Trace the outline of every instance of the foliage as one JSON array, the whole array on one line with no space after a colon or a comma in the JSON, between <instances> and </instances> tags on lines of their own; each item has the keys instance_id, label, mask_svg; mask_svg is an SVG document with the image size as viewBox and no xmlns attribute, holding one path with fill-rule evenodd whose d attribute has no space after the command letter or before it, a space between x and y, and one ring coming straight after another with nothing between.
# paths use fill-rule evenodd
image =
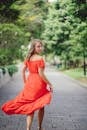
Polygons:
<instances>
[{"instance_id":1,"label":"foliage","mask_svg":"<svg viewBox=\"0 0 87 130\"><path fill-rule=\"evenodd\" d=\"M55 56L60 57L61 62L65 68L77 67L84 66L87 64L87 1L85 0L58 0L57 2L51 3L50 3L45 0L31 0L33 1L25 0L6 0L8 1L2 0L4 1L0 1L0 65L11 64L13 63L19 58L23 59L27 50L28 41L29 41L33 38L42 38L45 48L44 52L47 59L47 57L51 59L55 62ZM24 49L22 48L24 45Z\"/></svg>"},{"instance_id":2,"label":"foliage","mask_svg":"<svg viewBox=\"0 0 87 130\"><path fill-rule=\"evenodd\" d=\"M14 62L14 59L20 58L19 55L19 50L21 46L21 45L25 44L26 41L27 43L26 38L26 37L23 31L24 30L22 30L17 26L13 24L0 24L0 65L10 64Z\"/></svg>"},{"instance_id":3,"label":"foliage","mask_svg":"<svg viewBox=\"0 0 87 130\"><path fill-rule=\"evenodd\" d=\"M9 65L8 67L7 65L8 72L11 77L12 77L14 73L18 71L18 70L17 66L13 65Z\"/></svg>"},{"instance_id":4,"label":"foliage","mask_svg":"<svg viewBox=\"0 0 87 130\"><path fill-rule=\"evenodd\" d=\"M15 3L17 0L5 0L7 1L4 0L2 1L0 1L0 23L11 22L15 22L18 18L20 12L18 8L16 8Z\"/></svg>"},{"instance_id":5,"label":"foliage","mask_svg":"<svg viewBox=\"0 0 87 130\"><path fill-rule=\"evenodd\" d=\"M79 17L82 21L86 21L87 19L87 1L86 0L72 0L72 3L74 1L76 4L77 11L76 12L76 16Z\"/></svg>"},{"instance_id":6,"label":"foliage","mask_svg":"<svg viewBox=\"0 0 87 130\"><path fill-rule=\"evenodd\" d=\"M86 43L87 39L87 24L85 22L81 22L83 23L78 24L77 28L71 32L70 38L72 43L73 43L73 47L72 47L74 54L75 55L79 56L83 56L84 51L86 56L87 56L87 41Z\"/></svg>"},{"instance_id":7,"label":"foliage","mask_svg":"<svg viewBox=\"0 0 87 130\"><path fill-rule=\"evenodd\" d=\"M3 76L6 72L6 68L8 72L11 77L14 76L12 75L18 71L18 67L15 65L9 65L7 66L0 66L1 71L2 69Z\"/></svg>"},{"instance_id":8,"label":"foliage","mask_svg":"<svg viewBox=\"0 0 87 130\"><path fill-rule=\"evenodd\" d=\"M3 76L6 72L6 68L2 66L0 66L0 69L2 70Z\"/></svg>"},{"instance_id":9,"label":"foliage","mask_svg":"<svg viewBox=\"0 0 87 130\"><path fill-rule=\"evenodd\" d=\"M75 67L82 66L83 66L84 62L83 64L84 53L85 53L85 57L87 57L87 36L87 26L86 17L85 15L83 20L82 15L79 14L79 12L82 6L83 6L83 7L85 11L85 5L84 3L77 5L76 1L68 0L59 0L58 2L53 5L52 3L50 6L48 12L47 18L44 22L45 28L44 26L44 30L42 34L42 38L45 44L46 50L45 52L51 54L51 52L54 56L55 58L55 55L59 55L61 58L62 62L65 66L65 68ZM82 5L84 4L84 6ZM80 5L80 9L79 7Z\"/></svg>"},{"instance_id":10,"label":"foliage","mask_svg":"<svg viewBox=\"0 0 87 130\"><path fill-rule=\"evenodd\" d=\"M26 0L24 4L19 7L21 12L20 13L19 20L18 18L17 24L18 24L23 27L24 27L25 31L29 32L27 31L29 31L31 35L31 38L40 38L41 33L43 30L43 19L45 19L48 7L47 9L47 5L46 2L45 2L41 0L31 0L33 1Z\"/></svg>"},{"instance_id":11,"label":"foliage","mask_svg":"<svg viewBox=\"0 0 87 130\"><path fill-rule=\"evenodd\" d=\"M6 0L8 1L2 0L4 1L0 1L0 65L6 65L14 63L18 58L23 59L23 55L24 57L21 47L23 44L25 47L29 44L28 41L33 38L40 38L41 33L43 29L43 19L47 18L46 17L47 10L48 10L46 2L45 2L41 0L31 0L33 1L25 0Z\"/></svg>"}]
</instances>

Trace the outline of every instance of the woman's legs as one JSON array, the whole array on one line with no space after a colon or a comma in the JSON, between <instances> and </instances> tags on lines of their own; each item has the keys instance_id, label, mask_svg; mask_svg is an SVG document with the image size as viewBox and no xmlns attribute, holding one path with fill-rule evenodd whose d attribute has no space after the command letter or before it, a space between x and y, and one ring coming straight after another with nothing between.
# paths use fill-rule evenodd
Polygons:
<instances>
[{"instance_id":1,"label":"woman's legs","mask_svg":"<svg viewBox=\"0 0 87 130\"><path fill-rule=\"evenodd\" d=\"M32 120L33 122L34 113L33 113L29 115L27 115L26 123L27 121L27 130L31 130Z\"/></svg>"},{"instance_id":2,"label":"woman's legs","mask_svg":"<svg viewBox=\"0 0 87 130\"><path fill-rule=\"evenodd\" d=\"M42 130L42 123L44 115L44 107L40 109L38 113L38 123L39 125L38 130Z\"/></svg>"}]
</instances>

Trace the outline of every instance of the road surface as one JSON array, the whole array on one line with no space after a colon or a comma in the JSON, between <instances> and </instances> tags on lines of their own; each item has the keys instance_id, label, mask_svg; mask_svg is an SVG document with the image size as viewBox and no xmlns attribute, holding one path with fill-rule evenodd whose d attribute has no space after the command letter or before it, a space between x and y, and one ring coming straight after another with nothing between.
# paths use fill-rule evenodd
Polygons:
<instances>
[{"instance_id":1,"label":"road surface","mask_svg":"<svg viewBox=\"0 0 87 130\"><path fill-rule=\"evenodd\" d=\"M50 81L52 82L54 89L53 97L50 105L46 106L45 109L45 114L43 122L43 126L45 130L87 130L87 88L82 86L83 85L77 84L79 83L75 81L70 79L70 78L60 72L57 71L51 68L47 68L45 72L45 73ZM1 88L0 89L0 105L6 101L13 98L22 90L23 86L23 84L21 72L18 72L6 85ZM0 130L26 130L26 116L24 115L13 115L9 116L0 111ZM34 120L32 126L32 130L37 130L38 123L37 120L37 110L34 117Z\"/></svg>"}]
</instances>

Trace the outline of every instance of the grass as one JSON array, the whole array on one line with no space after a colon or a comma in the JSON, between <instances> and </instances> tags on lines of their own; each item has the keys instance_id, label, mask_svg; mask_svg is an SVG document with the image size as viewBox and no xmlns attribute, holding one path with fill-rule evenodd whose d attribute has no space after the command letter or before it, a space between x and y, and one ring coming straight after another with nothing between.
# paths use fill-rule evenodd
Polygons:
<instances>
[{"instance_id":1,"label":"grass","mask_svg":"<svg viewBox=\"0 0 87 130\"><path fill-rule=\"evenodd\" d=\"M84 77L83 69L81 68L74 68L76 69L63 70L62 71L62 72L71 77L82 82L83 83L87 84L87 75L85 76Z\"/></svg>"},{"instance_id":2,"label":"grass","mask_svg":"<svg viewBox=\"0 0 87 130\"><path fill-rule=\"evenodd\" d=\"M63 72L68 75L74 78L78 78L76 79L83 77L84 77L82 70L78 68L79 69L74 69L64 70Z\"/></svg>"}]
</instances>

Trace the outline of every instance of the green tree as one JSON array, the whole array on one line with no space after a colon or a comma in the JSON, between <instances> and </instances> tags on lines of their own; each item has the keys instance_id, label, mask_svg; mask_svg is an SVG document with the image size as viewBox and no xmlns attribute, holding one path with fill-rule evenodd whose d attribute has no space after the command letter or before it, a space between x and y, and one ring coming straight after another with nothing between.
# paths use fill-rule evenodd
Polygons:
<instances>
[{"instance_id":1,"label":"green tree","mask_svg":"<svg viewBox=\"0 0 87 130\"><path fill-rule=\"evenodd\" d=\"M74 68L75 67L78 67L79 63L82 61L82 57L84 57L85 60L83 61L85 62L87 54L85 53L87 52L86 49L86 34L87 30L86 28L87 24L86 19L86 13L85 13L84 17L83 15L81 15L82 8L86 11L86 6L84 2L83 2L78 5L76 1L72 0L64 0L60 1L60 0L58 2L53 5L52 3L51 6L50 4L48 13L47 18L44 22L45 27L42 36L44 42L46 47L46 51L44 52L51 54L52 52L54 56L56 55L60 55L61 59L64 63L65 64L65 68L70 68L73 63ZM85 70L84 73L84 75L86 71L86 67L83 69ZM80 65L82 65L81 63ZM84 66L86 66L85 64Z\"/></svg>"},{"instance_id":2,"label":"green tree","mask_svg":"<svg viewBox=\"0 0 87 130\"><path fill-rule=\"evenodd\" d=\"M26 0L24 4L19 7L20 11L21 11L19 19L18 18L17 24L23 27L25 28L23 29L27 32L30 32L31 36L31 38L40 38L41 33L43 30L43 19L45 19L48 7L47 9L47 5L46 2L45 2L41 0L31 0L33 1Z\"/></svg>"},{"instance_id":3,"label":"green tree","mask_svg":"<svg viewBox=\"0 0 87 130\"><path fill-rule=\"evenodd\" d=\"M84 74L85 76L86 74L86 67L87 53L87 24L85 22L81 22L81 24L78 24L78 27L72 31L71 36L70 35L71 40L73 43L73 47L72 48L74 52L75 57L77 54L78 57L82 57L83 62L82 66L83 64Z\"/></svg>"},{"instance_id":4,"label":"green tree","mask_svg":"<svg viewBox=\"0 0 87 130\"><path fill-rule=\"evenodd\" d=\"M17 0L5 0L7 1L4 0L2 1L0 1L0 23L13 22L14 22L18 19L20 12L16 5Z\"/></svg>"},{"instance_id":5,"label":"green tree","mask_svg":"<svg viewBox=\"0 0 87 130\"><path fill-rule=\"evenodd\" d=\"M72 0L72 2L76 3L76 10L77 8L75 16L80 18L82 21L86 21L87 19L87 0Z\"/></svg>"},{"instance_id":6,"label":"green tree","mask_svg":"<svg viewBox=\"0 0 87 130\"><path fill-rule=\"evenodd\" d=\"M18 57L19 59L19 50L21 46L21 45L26 44L27 40L26 41L26 37L23 31L15 25L13 24L0 24L0 65L10 64L14 62Z\"/></svg>"},{"instance_id":7,"label":"green tree","mask_svg":"<svg viewBox=\"0 0 87 130\"><path fill-rule=\"evenodd\" d=\"M24 54L22 54L21 44L25 46L29 44L28 41L32 38L40 38L41 33L43 29L43 19L45 19L46 15L45 15L47 10L47 6L46 2L45 2L41 0L31 0L33 1L25 0L9 0L5 1L0 1L0 49L0 56L1 62L0 64L4 65L5 64L9 64L13 63L13 61L20 57L23 58Z\"/></svg>"},{"instance_id":8,"label":"green tree","mask_svg":"<svg viewBox=\"0 0 87 130\"><path fill-rule=\"evenodd\" d=\"M47 17L47 18L44 23L45 25L45 29L42 35L42 37L45 43L46 49L47 51L45 52L49 53L53 53L55 55L60 55L61 53L66 51L66 47L68 51L69 49L70 51L70 46L72 45L69 45L71 43L67 44L68 39L69 41L69 37L71 30L72 32L73 26L70 25L75 22L74 18L72 14L73 14L74 6L74 4L71 4L71 2L60 1L54 5L52 5L49 7L49 11ZM71 11L71 15L70 13ZM69 52L68 53L69 55Z\"/></svg>"}]
</instances>

